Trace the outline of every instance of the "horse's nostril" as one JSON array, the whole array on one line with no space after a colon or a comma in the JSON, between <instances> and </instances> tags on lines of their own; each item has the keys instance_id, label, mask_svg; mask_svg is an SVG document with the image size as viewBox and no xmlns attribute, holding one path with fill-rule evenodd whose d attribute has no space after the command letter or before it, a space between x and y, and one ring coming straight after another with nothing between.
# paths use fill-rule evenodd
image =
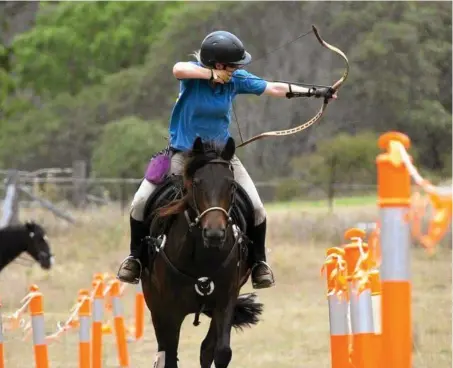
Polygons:
<instances>
[{"instance_id":1,"label":"horse's nostril","mask_svg":"<svg viewBox=\"0 0 453 368\"><path fill-rule=\"evenodd\" d=\"M213 239L223 239L225 236L225 230L223 229L204 229L204 234L206 238Z\"/></svg>"}]
</instances>

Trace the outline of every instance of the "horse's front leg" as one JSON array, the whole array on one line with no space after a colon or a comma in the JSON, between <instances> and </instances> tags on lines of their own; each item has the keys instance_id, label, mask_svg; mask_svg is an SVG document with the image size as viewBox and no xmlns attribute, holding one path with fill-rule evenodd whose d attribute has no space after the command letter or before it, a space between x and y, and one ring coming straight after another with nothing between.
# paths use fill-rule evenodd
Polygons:
<instances>
[{"instance_id":1,"label":"horse's front leg","mask_svg":"<svg viewBox=\"0 0 453 368\"><path fill-rule=\"evenodd\" d=\"M201 345L200 352L200 362L201 368L211 368L212 364L214 360L214 353L216 345L216 334L215 323L214 319L211 319L209 329L207 334Z\"/></svg>"},{"instance_id":2,"label":"horse's front leg","mask_svg":"<svg viewBox=\"0 0 453 368\"><path fill-rule=\"evenodd\" d=\"M214 352L214 362L216 368L227 368L231 360L232 356L232 350L230 344L231 336L232 320L236 302L236 298L231 298L227 304L226 308L222 308L216 309L213 315L213 322L215 323L215 327L217 340L216 346Z\"/></svg>"},{"instance_id":3,"label":"horse's front leg","mask_svg":"<svg viewBox=\"0 0 453 368\"><path fill-rule=\"evenodd\" d=\"M172 314L172 307L161 305L153 305L151 312L152 320L154 327L155 334L158 346L158 351L154 368L178 368L178 349L181 326L185 316L174 310Z\"/></svg>"}]
</instances>

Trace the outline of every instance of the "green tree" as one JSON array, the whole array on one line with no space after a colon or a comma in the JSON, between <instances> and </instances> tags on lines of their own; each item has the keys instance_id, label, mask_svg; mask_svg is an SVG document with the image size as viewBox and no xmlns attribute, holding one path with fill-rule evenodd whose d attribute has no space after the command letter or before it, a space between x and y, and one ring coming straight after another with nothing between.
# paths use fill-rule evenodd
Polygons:
<instances>
[{"instance_id":1,"label":"green tree","mask_svg":"<svg viewBox=\"0 0 453 368\"><path fill-rule=\"evenodd\" d=\"M377 146L377 141L378 137L375 133L367 132L363 132L356 135L352 135L341 133L333 138L324 140L318 144L315 152L309 155L303 155L292 160L292 165L294 172L294 176L309 184L323 188L328 194L330 204L332 204L335 193L335 184L374 184L376 181L376 173L375 160L379 150Z\"/></svg>"},{"instance_id":2,"label":"green tree","mask_svg":"<svg viewBox=\"0 0 453 368\"><path fill-rule=\"evenodd\" d=\"M147 163L152 155L159 150L164 148L166 142L163 138L167 131L157 122L147 122L135 117L132 116L107 124L104 128L97 146L94 150L93 154L92 165L95 175L103 177L130 177L137 178L143 175Z\"/></svg>"},{"instance_id":3,"label":"green tree","mask_svg":"<svg viewBox=\"0 0 453 368\"><path fill-rule=\"evenodd\" d=\"M38 15L36 27L16 37L13 44L16 60L14 71L19 75L22 86L31 88L38 93L54 96L61 92L78 93L84 86L101 82L106 75L139 64L143 63L150 44L157 33L166 23L166 12L181 5L177 2L62 2L53 7L46 6Z\"/></svg>"},{"instance_id":4,"label":"green tree","mask_svg":"<svg viewBox=\"0 0 453 368\"><path fill-rule=\"evenodd\" d=\"M353 45L347 54L354 63L352 80L349 86L356 102L351 112L360 115L366 129L373 127L377 131L399 130L409 135L414 145L420 149L420 164L433 170L443 170L448 163L443 153L451 151L451 56L452 52L451 39L452 25L450 4L439 2L429 6L422 2L405 2L383 3L372 2L368 3L344 3L344 10L336 20L334 27L344 29L351 24L355 24L348 32Z\"/></svg>"}]
</instances>

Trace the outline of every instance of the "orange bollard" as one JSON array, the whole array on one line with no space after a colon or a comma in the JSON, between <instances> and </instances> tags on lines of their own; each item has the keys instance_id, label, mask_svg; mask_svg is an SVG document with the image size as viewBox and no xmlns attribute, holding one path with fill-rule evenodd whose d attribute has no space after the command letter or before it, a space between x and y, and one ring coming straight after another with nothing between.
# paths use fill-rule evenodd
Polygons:
<instances>
[{"instance_id":1,"label":"orange bollard","mask_svg":"<svg viewBox=\"0 0 453 368\"><path fill-rule=\"evenodd\" d=\"M365 238L365 231L360 229L352 228L345 232L345 239L353 241L351 243L344 245L345 256L347 267L349 287L350 312L352 336L353 340L352 363L354 367L367 368L379 368L376 361L375 338L373 319L373 311L370 285L369 281L364 284L364 290L359 290L359 280L354 280L357 265L361 259L361 252L368 252L368 244L363 242L359 242ZM362 268L367 268L371 259L362 258Z\"/></svg>"},{"instance_id":2,"label":"orange bollard","mask_svg":"<svg viewBox=\"0 0 453 368\"><path fill-rule=\"evenodd\" d=\"M92 368L102 368L102 352L103 318L103 313L104 307L103 303L104 299L104 283L102 274L95 274L93 279L94 293L92 309L92 330L91 334L92 338L91 344L91 362Z\"/></svg>"},{"instance_id":3,"label":"orange bollard","mask_svg":"<svg viewBox=\"0 0 453 368\"><path fill-rule=\"evenodd\" d=\"M79 291L79 297L81 300L81 305L78 312L79 320L79 368L91 368L90 349L90 329L91 307L91 303L89 298L89 294L88 290L83 289Z\"/></svg>"},{"instance_id":4,"label":"orange bollard","mask_svg":"<svg viewBox=\"0 0 453 368\"><path fill-rule=\"evenodd\" d=\"M121 306L120 295L120 284L119 280L112 280L110 291L114 320L114 324L118 354L118 358L119 364L121 368L129 367L129 361L127 344L126 335L126 331L124 319Z\"/></svg>"},{"instance_id":5,"label":"orange bollard","mask_svg":"<svg viewBox=\"0 0 453 368\"><path fill-rule=\"evenodd\" d=\"M42 295L39 291L39 289L36 285L32 285L30 288L31 293L36 293L36 296L32 296L29 305L29 309L31 316L35 361L36 368L49 368L48 353L47 344L45 340L45 330L44 321L43 304Z\"/></svg>"},{"instance_id":6,"label":"orange bollard","mask_svg":"<svg viewBox=\"0 0 453 368\"><path fill-rule=\"evenodd\" d=\"M331 259L325 263L325 268L327 276L327 282L330 334L331 368L347 368L351 367L350 362L350 339L348 315L348 309L349 303L347 297L347 290L344 290L345 294L341 299L335 292L337 288L333 274L338 266L338 258L331 256L335 255L344 258L344 250L337 247L327 249L326 256Z\"/></svg>"},{"instance_id":7,"label":"orange bollard","mask_svg":"<svg viewBox=\"0 0 453 368\"><path fill-rule=\"evenodd\" d=\"M142 338L144 333L144 324L145 306L145 302L143 293L140 281L136 288L135 303L135 339L138 340Z\"/></svg>"},{"instance_id":8,"label":"orange bollard","mask_svg":"<svg viewBox=\"0 0 453 368\"><path fill-rule=\"evenodd\" d=\"M378 367L381 367L380 359L381 359L382 340L381 329L381 282L378 270L373 270L369 273L371 288L371 292L373 312L373 318L375 343L376 358Z\"/></svg>"},{"instance_id":9,"label":"orange bollard","mask_svg":"<svg viewBox=\"0 0 453 368\"><path fill-rule=\"evenodd\" d=\"M401 151L410 148L410 140L406 135L396 132L389 132L379 137L378 146L385 151L376 157L378 193L378 204L380 208L380 241L382 256L382 261L380 269L381 284L382 328L382 358L381 365L386 368L412 368L412 326L410 267L410 225L407 220L409 215L411 202L411 180L409 172L402 160Z\"/></svg>"}]
</instances>

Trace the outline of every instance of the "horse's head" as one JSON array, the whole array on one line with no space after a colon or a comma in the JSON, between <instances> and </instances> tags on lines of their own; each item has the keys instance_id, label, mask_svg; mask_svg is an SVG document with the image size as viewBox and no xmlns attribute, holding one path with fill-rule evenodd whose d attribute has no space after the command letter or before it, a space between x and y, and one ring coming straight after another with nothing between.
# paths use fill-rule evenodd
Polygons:
<instances>
[{"instance_id":1,"label":"horse's head","mask_svg":"<svg viewBox=\"0 0 453 368\"><path fill-rule=\"evenodd\" d=\"M214 149L207 148L202 142L201 138L197 138L194 142L185 170L185 185L189 195L189 204L196 212L196 216L195 222L201 229L203 240L205 247L222 247L225 242L229 228L231 224L230 211L232 206L235 193L236 185L232 168L230 161L234 155L235 151L235 143L233 139L229 138L222 150L218 152Z\"/></svg>"},{"instance_id":2,"label":"horse's head","mask_svg":"<svg viewBox=\"0 0 453 368\"><path fill-rule=\"evenodd\" d=\"M47 236L43 228L39 225L31 221L27 221L25 224L25 229L28 234L29 240L27 243L27 247L26 251L38 262L43 269L50 269L53 263L53 256L50 249Z\"/></svg>"}]
</instances>

